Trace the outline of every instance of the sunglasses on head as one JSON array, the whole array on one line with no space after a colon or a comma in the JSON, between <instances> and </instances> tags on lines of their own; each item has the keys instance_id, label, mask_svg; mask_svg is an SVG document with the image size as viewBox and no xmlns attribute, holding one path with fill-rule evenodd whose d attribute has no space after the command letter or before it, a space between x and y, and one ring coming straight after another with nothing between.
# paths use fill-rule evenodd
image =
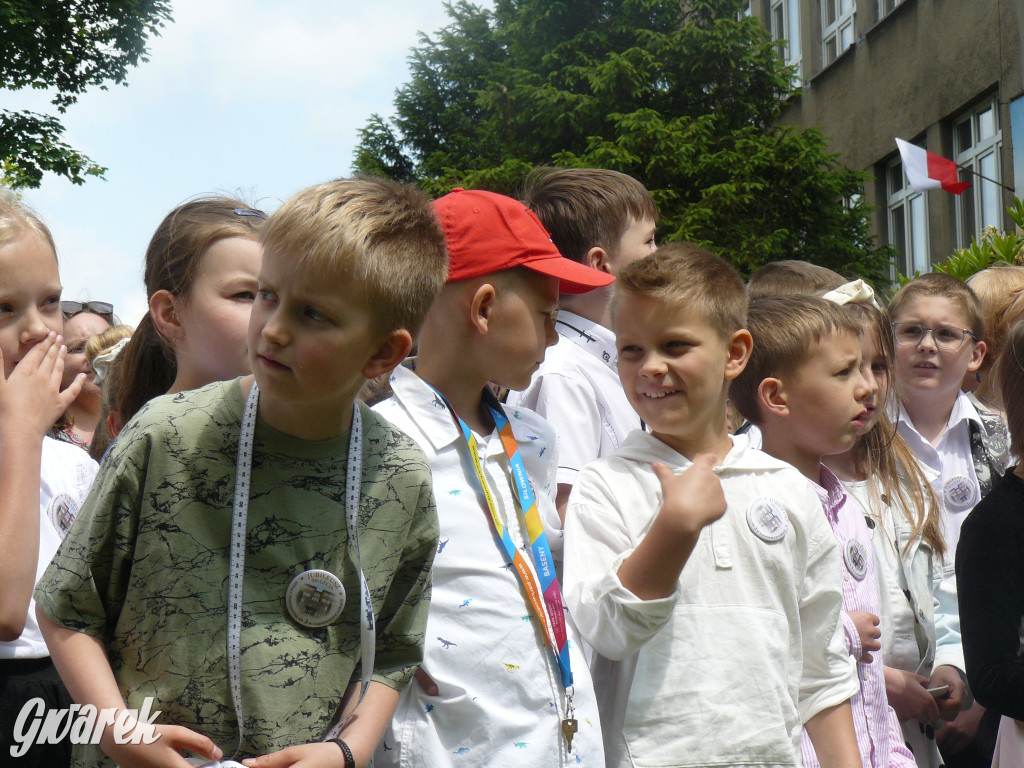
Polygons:
<instances>
[{"instance_id":1,"label":"sunglasses on head","mask_svg":"<svg viewBox=\"0 0 1024 768\"><path fill-rule=\"evenodd\" d=\"M74 316L83 312L90 312L106 318L112 317L113 313L113 305L107 302L93 301L82 302L65 300L60 302L61 309L65 319L69 319Z\"/></svg>"}]
</instances>

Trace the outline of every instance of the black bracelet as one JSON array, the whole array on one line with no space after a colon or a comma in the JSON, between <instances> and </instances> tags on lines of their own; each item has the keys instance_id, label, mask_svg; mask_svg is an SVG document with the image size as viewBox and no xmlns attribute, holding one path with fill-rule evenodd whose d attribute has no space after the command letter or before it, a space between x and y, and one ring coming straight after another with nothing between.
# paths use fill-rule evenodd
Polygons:
<instances>
[{"instance_id":1,"label":"black bracelet","mask_svg":"<svg viewBox=\"0 0 1024 768\"><path fill-rule=\"evenodd\" d=\"M344 758L344 768L356 768L356 763L351 750L347 743L341 739L337 738L331 738L326 741L337 744L341 750Z\"/></svg>"}]
</instances>

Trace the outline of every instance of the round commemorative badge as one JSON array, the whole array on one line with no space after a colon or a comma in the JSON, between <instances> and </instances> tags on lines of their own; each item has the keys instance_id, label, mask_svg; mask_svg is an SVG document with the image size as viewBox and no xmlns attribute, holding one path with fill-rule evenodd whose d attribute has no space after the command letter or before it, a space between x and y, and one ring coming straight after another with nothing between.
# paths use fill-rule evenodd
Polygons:
<instances>
[{"instance_id":1,"label":"round commemorative badge","mask_svg":"<svg viewBox=\"0 0 1024 768\"><path fill-rule=\"evenodd\" d=\"M65 494L58 494L50 500L47 511L48 518L62 540L70 528L77 514L77 508L71 497Z\"/></svg>"},{"instance_id":2,"label":"round commemorative badge","mask_svg":"<svg viewBox=\"0 0 1024 768\"><path fill-rule=\"evenodd\" d=\"M757 537L766 542L773 542L781 540L785 535L789 527L788 516L783 505L773 498L763 497L754 500L749 506L747 512L747 522L751 530Z\"/></svg>"},{"instance_id":3,"label":"round commemorative badge","mask_svg":"<svg viewBox=\"0 0 1024 768\"><path fill-rule=\"evenodd\" d=\"M345 588L339 578L327 570L307 570L294 578L287 589L286 603L289 613L296 622L308 627L323 627L333 622L340 614L346 602Z\"/></svg>"},{"instance_id":4,"label":"round commemorative badge","mask_svg":"<svg viewBox=\"0 0 1024 768\"><path fill-rule=\"evenodd\" d=\"M955 511L965 511L973 506L975 499L975 489L969 478L962 475L958 475L951 478L944 484L943 495L947 507Z\"/></svg>"},{"instance_id":5,"label":"round commemorative badge","mask_svg":"<svg viewBox=\"0 0 1024 768\"><path fill-rule=\"evenodd\" d=\"M867 574L868 564L867 551L865 545L858 540L850 538L846 542L843 553L844 559L847 569L854 578L859 581L863 580Z\"/></svg>"}]
</instances>

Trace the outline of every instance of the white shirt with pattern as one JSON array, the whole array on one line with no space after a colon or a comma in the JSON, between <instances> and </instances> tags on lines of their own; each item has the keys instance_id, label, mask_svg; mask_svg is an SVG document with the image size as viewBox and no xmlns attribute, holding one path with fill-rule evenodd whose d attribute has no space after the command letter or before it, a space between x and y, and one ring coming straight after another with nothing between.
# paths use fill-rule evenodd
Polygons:
<instances>
[{"instance_id":1,"label":"white shirt with pattern","mask_svg":"<svg viewBox=\"0 0 1024 768\"><path fill-rule=\"evenodd\" d=\"M565 698L558 667L542 636L517 576L496 536L461 430L439 396L412 371L399 367L391 377L394 396L374 408L418 443L430 460L440 525L440 540L433 567L433 587L423 668L438 686L439 696L428 696L415 680L403 691L392 722L374 758L376 768L427 766L431 768L503 766L605 766L594 688L573 626L567 623L578 726L569 755L561 731ZM555 509L554 436L550 425L528 409L505 406L555 554L560 550L561 534ZM529 550L529 537L513 499L509 462L496 432L486 436L477 435L482 463L504 525L519 548Z\"/></svg>"}]
</instances>

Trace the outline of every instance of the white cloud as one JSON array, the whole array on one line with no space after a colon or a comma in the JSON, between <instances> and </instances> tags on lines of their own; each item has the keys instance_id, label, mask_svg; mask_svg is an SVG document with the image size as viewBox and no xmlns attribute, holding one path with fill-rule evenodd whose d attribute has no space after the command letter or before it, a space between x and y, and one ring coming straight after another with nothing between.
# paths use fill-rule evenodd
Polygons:
<instances>
[{"instance_id":1,"label":"white cloud","mask_svg":"<svg viewBox=\"0 0 1024 768\"><path fill-rule=\"evenodd\" d=\"M87 92L63 117L67 142L109 168L106 181L91 179L80 188L50 176L25 198L51 223L61 256L62 277L68 297L112 300L123 319L135 325L146 309L141 275L144 251L154 229L170 208L195 195L244 189L271 211L283 199L309 184L348 173L359 129L373 111L390 114L395 89L409 78L406 60L420 30L430 34L448 22L441 0L303 0L293 3L265 0L175 0L174 19L150 45L150 60L129 72L128 86ZM45 93L4 94L6 107L49 111Z\"/></svg>"}]
</instances>

